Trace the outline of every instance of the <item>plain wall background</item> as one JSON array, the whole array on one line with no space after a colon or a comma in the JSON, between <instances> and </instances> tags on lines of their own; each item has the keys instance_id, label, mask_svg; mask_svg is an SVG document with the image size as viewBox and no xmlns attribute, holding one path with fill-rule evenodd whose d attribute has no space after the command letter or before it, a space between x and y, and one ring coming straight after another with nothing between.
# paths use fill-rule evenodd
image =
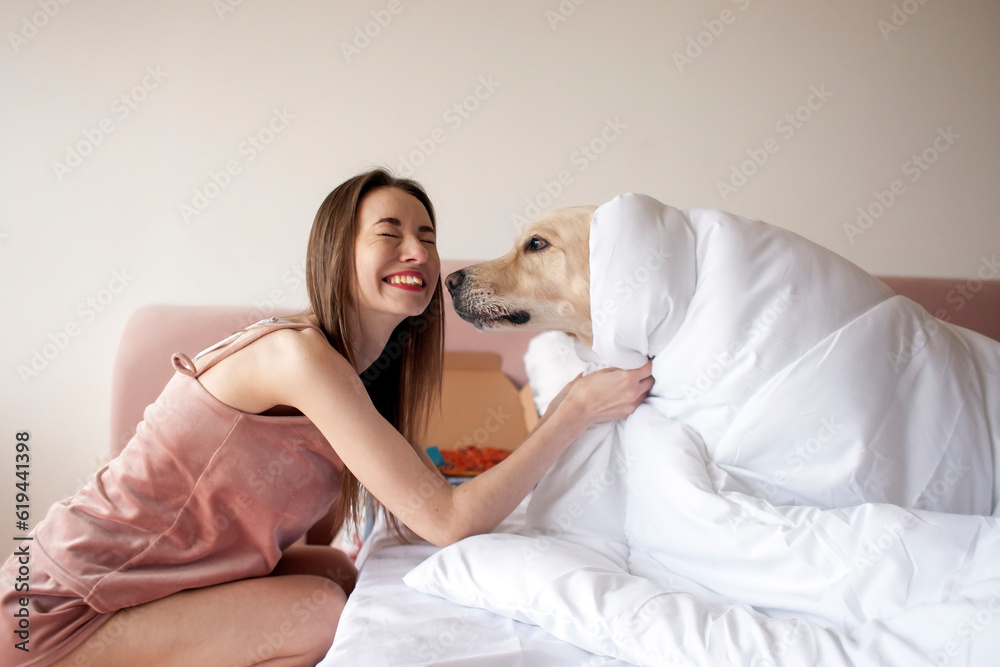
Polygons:
<instances>
[{"instance_id":1,"label":"plain wall background","mask_svg":"<svg viewBox=\"0 0 1000 667\"><path fill-rule=\"evenodd\" d=\"M109 379L117 342L129 313L153 302L212 304L305 305L301 273L309 226L322 199L340 181L371 165L384 165L424 182L439 211L439 250L444 258L489 259L509 249L520 217L550 207L601 203L624 191L645 192L675 206L722 208L789 228L845 256L872 273L953 276L958 283L990 271L1000 246L998 219L1000 4L992 0L792 0L463 2L456 0L347 1L177 0L169 2L6 0L0 8L0 56L3 195L0 199L0 278L3 288L1 447L0 541L23 533L14 529L14 437L23 428L31 432L31 524L40 520L51 503L75 491L104 460L109 444ZM857 227L860 207L873 216Z\"/></svg>"}]
</instances>

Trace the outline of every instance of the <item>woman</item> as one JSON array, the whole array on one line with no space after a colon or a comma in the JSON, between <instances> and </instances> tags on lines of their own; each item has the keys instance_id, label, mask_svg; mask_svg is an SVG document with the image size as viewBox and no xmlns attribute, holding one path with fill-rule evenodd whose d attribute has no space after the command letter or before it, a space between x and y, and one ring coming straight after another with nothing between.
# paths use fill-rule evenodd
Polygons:
<instances>
[{"instance_id":1,"label":"woman","mask_svg":"<svg viewBox=\"0 0 1000 667\"><path fill-rule=\"evenodd\" d=\"M349 561L336 549L292 545L341 495L338 518L355 517L369 492L393 518L433 544L446 545L473 534L489 531L514 509L568 445L593 423L624 418L642 401L652 383L649 364L633 371L609 369L574 380L558 397L525 442L500 465L453 489L414 442L439 388L443 353L442 298L433 206L420 186L377 169L348 180L329 195L315 217L306 260L310 310L290 320L259 322L192 359L175 354L175 376L147 412L127 448L74 497L56 505L36 528L31 548L30 592L14 592L18 563L13 556L4 567L3 614L15 633L5 632L4 665L291 665L316 664L327 652L355 573ZM17 648L18 610L28 609L31 641ZM279 474L262 478L279 461Z\"/></svg>"}]
</instances>

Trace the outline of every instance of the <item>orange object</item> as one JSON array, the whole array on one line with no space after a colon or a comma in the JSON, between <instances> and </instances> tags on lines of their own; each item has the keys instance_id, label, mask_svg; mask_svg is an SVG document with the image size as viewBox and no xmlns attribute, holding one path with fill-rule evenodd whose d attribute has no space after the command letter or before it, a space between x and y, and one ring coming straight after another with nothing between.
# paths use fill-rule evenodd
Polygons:
<instances>
[{"instance_id":1,"label":"orange object","mask_svg":"<svg viewBox=\"0 0 1000 667\"><path fill-rule=\"evenodd\" d=\"M509 450L492 447L481 448L474 446L468 446L453 450L441 450L441 454L445 461L445 465L438 466L443 474L454 476L475 476L492 467L503 460L510 454Z\"/></svg>"}]
</instances>

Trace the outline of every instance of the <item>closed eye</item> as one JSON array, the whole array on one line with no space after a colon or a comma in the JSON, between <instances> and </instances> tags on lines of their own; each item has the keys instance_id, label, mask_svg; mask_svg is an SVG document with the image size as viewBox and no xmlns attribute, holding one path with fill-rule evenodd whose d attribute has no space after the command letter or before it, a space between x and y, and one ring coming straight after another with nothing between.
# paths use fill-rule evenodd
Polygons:
<instances>
[{"instance_id":1,"label":"closed eye","mask_svg":"<svg viewBox=\"0 0 1000 667\"><path fill-rule=\"evenodd\" d=\"M530 252L538 252L550 246L549 242L545 239L536 235L530 238L525 245L525 251Z\"/></svg>"},{"instance_id":2,"label":"closed eye","mask_svg":"<svg viewBox=\"0 0 1000 667\"><path fill-rule=\"evenodd\" d=\"M401 235L384 232L379 232L376 236L395 238L402 238ZM420 239L421 243L432 245L436 245L436 240L427 238L425 239Z\"/></svg>"}]
</instances>

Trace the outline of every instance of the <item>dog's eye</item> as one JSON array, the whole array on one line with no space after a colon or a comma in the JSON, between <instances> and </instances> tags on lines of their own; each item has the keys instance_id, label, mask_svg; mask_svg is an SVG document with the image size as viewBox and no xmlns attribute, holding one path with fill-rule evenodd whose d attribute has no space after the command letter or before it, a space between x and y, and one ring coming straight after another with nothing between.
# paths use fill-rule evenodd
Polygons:
<instances>
[{"instance_id":1,"label":"dog's eye","mask_svg":"<svg viewBox=\"0 0 1000 667\"><path fill-rule=\"evenodd\" d=\"M525 247L526 251L534 252L542 250L550 245L545 239L534 235L527 243Z\"/></svg>"}]
</instances>

